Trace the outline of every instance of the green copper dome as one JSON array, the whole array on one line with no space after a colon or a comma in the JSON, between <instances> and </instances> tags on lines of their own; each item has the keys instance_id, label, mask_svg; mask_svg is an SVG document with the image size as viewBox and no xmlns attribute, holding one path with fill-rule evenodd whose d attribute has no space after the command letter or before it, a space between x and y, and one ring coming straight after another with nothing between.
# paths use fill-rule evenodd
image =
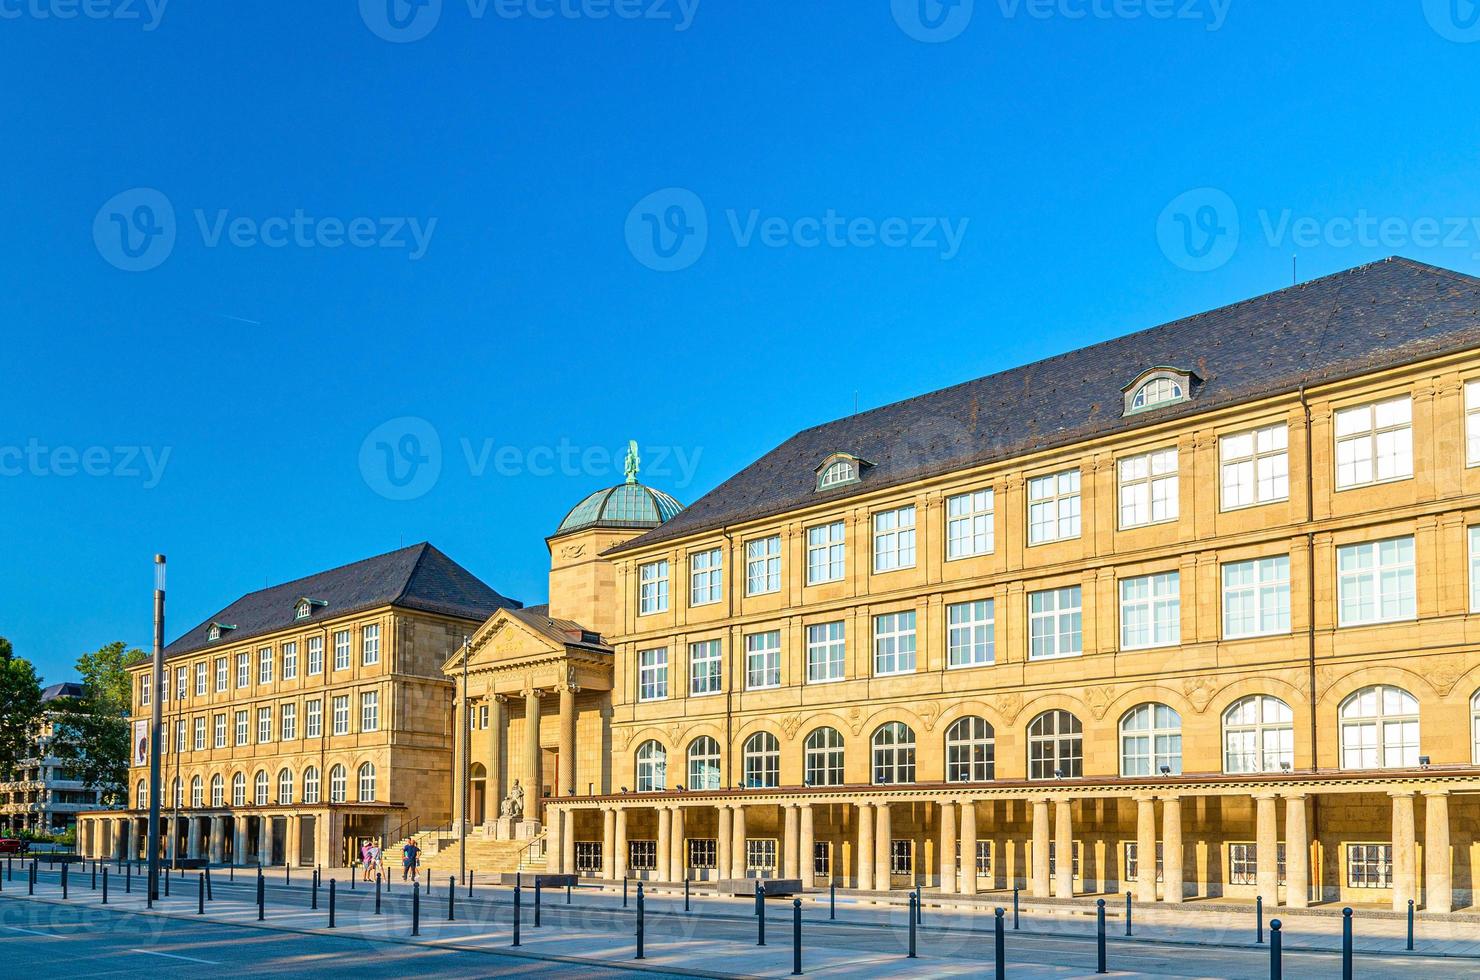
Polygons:
<instances>
[{"instance_id":1,"label":"green copper dome","mask_svg":"<svg viewBox=\"0 0 1480 980\"><path fill-rule=\"evenodd\" d=\"M679 502L664 492L632 482L604 489L591 494L573 508L564 519L555 533L559 535L595 527L630 529L645 529L657 527L672 518L684 508Z\"/></svg>"}]
</instances>

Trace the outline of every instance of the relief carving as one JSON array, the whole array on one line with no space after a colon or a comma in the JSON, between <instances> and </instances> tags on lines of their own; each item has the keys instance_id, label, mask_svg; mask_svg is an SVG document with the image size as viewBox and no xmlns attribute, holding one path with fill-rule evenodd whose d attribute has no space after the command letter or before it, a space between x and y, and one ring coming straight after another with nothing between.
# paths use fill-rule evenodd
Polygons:
<instances>
[{"instance_id":1,"label":"relief carving","mask_svg":"<svg viewBox=\"0 0 1480 980\"><path fill-rule=\"evenodd\" d=\"M1097 720L1103 717L1114 695L1114 689L1108 685L1089 687L1084 690L1084 698L1094 716Z\"/></svg>"},{"instance_id":2,"label":"relief carving","mask_svg":"<svg viewBox=\"0 0 1480 980\"><path fill-rule=\"evenodd\" d=\"M788 741L794 738L802 723L800 716L793 715L783 718L779 721L779 725Z\"/></svg>"},{"instance_id":3,"label":"relief carving","mask_svg":"<svg viewBox=\"0 0 1480 980\"><path fill-rule=\"evenodd\" d=\"M1192 704L1197 713L1203 713L1217 692L1217 686L1211 678L1205 677L1190 677L1183 680L1183 690L1184 694Z\"/></svg>"},{"instance_id":4,"label":"relief carving","mask_svg":"<svg viewBox=\"0 0 1480 980\"><path fill-rule=\"evenodd\" d=\"M1455 657L1432 658L1423 663L1423 673L1435 691L1442 697L1447 697L1467 671L1464 659Z\"/></svg>"},{"instance_id":5,"label":"relief carving","mask_svg":"<svg viewBox=\"0 0 1480 980\"><path fill-rule=\"evenodd\" d=\"M1021 694L1013 693L997 695L994 701L994 705L999 713L1008 724L1013 724L1023 708L1023 699Z\"/></svg>"},{"instance_id":6,"label":"relief carving","mask_svg":"<svg viewBox=\"0 0 1480 980\"><path fill-rule=\"evenodd\" d=\"M559 552L559 558L562 560L571 560L578 559L584 556L586 548L586 544L570 544L562 547Z\"/></svg>"},{"instance_id":7,"label":"relief carving","mask_svg":"<svg viewBox=\"0 0 1480 980\"><path fill-rule=\"evenodd\" d=\"M927 702L918 709L918 714L926 731L930 732L934 730L935 724L941 712L940 706L932 702Z\"/></svg>"}]
</instances>

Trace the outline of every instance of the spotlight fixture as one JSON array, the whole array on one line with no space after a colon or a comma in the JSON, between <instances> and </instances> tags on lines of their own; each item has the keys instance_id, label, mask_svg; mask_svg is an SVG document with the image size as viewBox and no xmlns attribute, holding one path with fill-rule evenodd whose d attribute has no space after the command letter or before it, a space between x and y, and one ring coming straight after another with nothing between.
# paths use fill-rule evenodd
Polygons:
<instances>
[{"instance_id":1,"label":"spotlight fixture","mask_svg":"<svg viewBox=\"0 0 1480 980\"><path fill-rule=\"evenodd\" d=\"M1171 776L1171 769L1169 765L1162 764L1159 768L1161 775L1166 776Z\"/></svg>"},{"instance_id":2,"label":"spotlight fixture","mask_svg":"<svg viewBox=\"0 0 1480 980\"><path fill-rule=\"evenodd\" d=\"M1428 768L1431 763L1431 757L1426 755L1422 755L1417 758L1420 768Z\"/></svg>"},{"instance_id":3,"label":"spotlight fixture","mask_svg":"<svg viewBox=\"0 0 1480 980\"><path fill-rule=\"evenodd\" d=\"M1280 767L1283 772L1289 772L1291 769L1291 764L1288 762L1282 762L1280 763Z\"/></svg>"},{"instance_id":4,"label":"spotlight fixture","mask_svg":"<svg viewBox=\"0 0 1480 980\"><path fill-rule=\"evenodd\" d=\"M625 786L621 786L621 794L629 794L629 789Z\"/></svg>"},{"instance_id":5,"label":"spotlight fixture","mask_svg":"<svg viewBox=\"0 0 1480 980\"><path fill-rule=\"evenodd\" d=\"M674 789L678 792L683 792L686 790L682 784L678 784Z\"/></svg>"},{"instance_id":6,"label":"spotlight fixture","mask_svg":"<svg viewBox=\"0 0 1480 980\"><path fill-rule=\"evenodd\" d=\"M1064 774L1063 769L1055 768L1053 774L1056 779L1064 779Z\"/></svg>"}]
</instances>

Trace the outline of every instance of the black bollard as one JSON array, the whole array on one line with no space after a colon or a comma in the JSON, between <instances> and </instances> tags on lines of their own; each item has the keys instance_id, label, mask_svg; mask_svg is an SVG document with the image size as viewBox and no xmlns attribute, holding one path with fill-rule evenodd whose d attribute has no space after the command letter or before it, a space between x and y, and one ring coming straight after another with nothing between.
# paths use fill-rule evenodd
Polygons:
<instances>
[{"instance_id":1,"label":"black bollard","mask_svg":"<svg viewBox=\"0 0 1480 980\"><path fill-rule=\"evenodd\" d=\"M1019 898L1020 886L1014 886L1013 891L1013 913L1014 921L1013 928L1016 932L1020 927L1020 913Z\"/></svg>"},{"instance_id":2,"label":"black bollard","mask_svg":"<svg viewBox=\"0 0 1480 980\"><path fill-rule=\"evenodd\" d=\"M375 899L374 914L377 915L381 914L381 876L378 872L376 875L376 886Z\"/></svg>"},{"instance_id":3,"label":"black bollard","mask_svg":"<svg viewBox=\"0 0 1480 980\"><path fill-rule=\"evenodd\" d=\"M1125 926L1125 935L1128 937L1132 936L1132 893L1127 890L1126 895Z\"/></svg>"},{"instance_id":4,"label":"black bollard","mask_svg":"<svg viewBox=\"0 0 1480 980\"><path fill-rule=\"evenodd\" d=\"M624 875L623 882L623 908L628 908L628 879L626 875Z\"/></svg>"},{"instance_id":5,"label":"black bollard","mask_svg":"<svg viewBox=\"0 0 1480 980\"><path fill-rule=\"evenodd\" d=\"M318 910L318 896L319 880L318 873L315 871L311 885L311 910Z\"/></svg>"},{"instance_id":6,"label":"black bollard","mask_svg":"<svg viewBox=\"0 0 1480 980\"><path fill-rule=\"evenodd\" d=\"M1407 936L1406 949L1411 952L1414 948L1414 920L1415 904L1413 899L1409 899L1407 903Z\"/></svg>"},{"instance_id":7,"label":"black bollard","mask_svg":"<svg viewBox=\"0 0 1480 980\"><path fill-rule=\"evenodd\" d=\"M685 875L684 884L684 912L690 912L690 881L687 875Z\"/></svg>"},{"instance_id":8,"label":"black bollard","mask_svg":"<svg viewBox=\"0 0 1480 980\"><path fill-rule=\"evenodd\" d=\"M1256 943L1261 944L1264 942L1263 908L1263 901L1262 896L1256 896Z\"/></svg>"},{"instance_id":9,"label":"black bollard","mask_svg":"<svg viewBox=\"0 0 1480 980\"><path fill-rule=\"evenodd\" d=\"M755 906L754 913L757 917L762 915L763 893L761 882L757 879L755 887L755 895L754 900Z\"/></svg>"},{"instance_id":10,"label":"black bollard","mask_svg":"<svg viewBox=\"0 0 1480 980\"><path fill-rule=\"evenodd\" d=\"M206 896L208 901L213 901L213 884L209 866L204 871L206 890Z\"/></svg>"},{"instance_id":11,"label":"black bollard","mask_svg":"<svg viewBox=\"0 0 1480 980\"><path fill-rule=\"evenodd\" d=\"M801 927L802 916L800 899L793 899L793 967L791 976L802 976L802 960Z\"/></svg>"},{"instance_id":12,"label":"black bollard","mask_svg":"<svg viewBox=\"0 0 1480 980\"><path fill-rule=\"evenodd\" d=\"M1005 980L1005 933L1004 929L1005 923L1004 919L1005 915L1004 909L997 907L995 911L995 926L994 933L995 955L995 980Z\"/></svg>"},{"instance_id":13,"label":"black bollard","mask_svg":"<svg viewBox=\"0 0 1480 980\"><path fill-rule=\"evenodd\" d=\"M635 959L641 960L645 958L645 902L643 884L639 882L637 888L637 902L636 933L635 937L636 945Z\"/></svg>"},{"instance_id":14,"label":"black bollard","mask_svg":"<svg viewBox=\"0 0 1480 980\"><path fill-rule=\"evenodd\" d=\"M257 878L256 889L258 912L258 921L263 921L265 917L265 884L260 867Z\"/></svg>"},{"instance_id":15,"label":"black bollard","mask_svg":"<svg viewBox=\"0 0 1480 980\"><path fill-rule=\"evenodd\" d=\"M329 903L328 908L329 918L328 927L331 929L335 928L336 898L336 880L331 878L329 884ZM351 872L353 882L353 868Z\"/></svg>"},{"instance_id":16,"label":"black bollard","mask_svg":"<svg viewBox=\"0 0 1480 980\"><path fill-rule=\"evenodd\" d=\"M1349 907L1344 907L1342 913L1343 918L1342 933L1342 980L1353 980L1353 910Z\"/></svg>"},{"instance_id":17,"label":"black bollard","mask_svg":"<svg viewBox=\"0 0 1480 980\"><path fill-rule=\"evenodd\" d=\"M516 883L513 894L513 904L514 908L512 946L517 947L521 945L520 938L521 920L521 889L516 877Z\"/></svg>"},{"instance_id":18,"label":"black bollard","mask_svg":"<svg viewBox=\"0 0 1480 980\"><path fill-rule=\"evenodd\" d=\"M758 937L757 946L766 946L765 929L766 921L766 917L763 898L763 893L759 881L757 882L756 903L757 924L758 930Z\"/></svg>"},{"instance_id":19,"label":"black bollard","mask_svg":"<svg viewBox=\"0 0 1480 980\"><path fill-rule=\"evenodd\" d=\"M98 861L93 863L91 878L91 890L97 891L98 865Z\"/></svg>"},{"instance_id":20,"label":"black bollard","mask_svg":"<svg viewBox=\"0 0 1480 980\"><path fill-rule=\"evenodd\" d=\"M125 866L126 884L126 894L131 893L132 861Z\"/></svg>"},{"instance_id":21,"label":"black bollard","mask_svg":"<svg viewBox=\"0 0 1480 980\"><path fill-rule=\"evenodd\" d=\"M467 876L468 894L469 899L473 898L474 880L474 873L470 869Z\"/></svg>"},{"instance_id":22,"label":"black bollard","mask_svg":"<svg viewBox=\"0 0 1480 980\"><path fill-rule=\"evenodd\" d=\"M542 887L540 878L537 874L535 881L534 916L534 928L541 928Z\"/></svg>"},{"instance_id":23,"label":"black bollard","mask_svg":"<svg viewBox=\"0 0 1480 980\"><path fill-rule=\"evenodd\" d=\"M412 936L419 936L420 900L420 893L419 882L413 882L412 911Z\"/></svg>"},{"instance_id":24,"label":"black bollard","mask_svg":"<svg viewBox=\"0 0 1480 980\"><path fill-rule=\"evenodd\" d=\"M923 898L920 886L917 885L914 893L915 897L915 921L920 924L923 924Z\"/></svg>"},{"instance_id":25,"label":"black bollard","mask_svg":"<svg viewBox=\"0 0 1480 980\"><path fill-rule=\"evenodd\" d=\"M290 867L285 858L284 873L285 879L284 883L286 887L291 884L290 875Z\"/></svg>"},{"instance_id":26,"label":"black bollard","mask_svg":"<svg viewBox=\"0 0 1480 980\"><path fill-rule=\"evenodd\" d=\"M165 869L161 876L164 881L164 897L170 897L170 877L168 873L168 869Z\"/></svg>"},{"instance_id":27,"label":"black bollard","mask_svg":"<svg viewBox=\"0 0 1480 980\"><path fill-rule=\"evenodd\" d=\"M1282 980L1282 946L1281 923L1277 918L1270 921L1270 980Z\"/></svg>"},{"instance_id":28,"label":"black bollard","mask_svg":"<svg viewBox=\"0 0 1480 980\"><path fill-rule=\"evenodd\" d=\"M829 916L830 920L835 920L836 904L836 881L830 883L829 889L830 893L829 899L830 901L830 912Z\"/></svg>"},{"instance_id":29,"label":"black bollard","mask_svg":"<svg viewBox=\"0 0 1480 980\"><path fill-rule=\"evenodd\" d=\"M27 871L28 895L34 895L35 882L36 878L36 867L34 861L32 865Z\"/></svg>"},{"instance_id":30,"label":"black bollard","mask_svg":"<svg viewBox=\"0 0 1480 980\"><path fill-rule=\"evenodd\" d=\"M68 897L68 872L69 864L64 862L62 866L61 875L61 885L62 897L65 901Z\"/></svg>"},{"instance_id":31,"label":"black bollard","mask_svg":"<svg viewBox=\"0 0 1480 980\"><path fill-rule=\"evenodd\" d=\"M571 905L572 889L571 882L567 881L566 890L566 904Z\"/></svg>"},{"instance_id":32,"label":"black bollard","mask_svg":"<svg viewBox=\"0 0 1480 980\"><path fill-rule=\"evenodd\" d=\"M456 878L449 876L448 901L448 922L455 921L455 908Z\"/></svg>"},{"instance_id":33,"label":"black bollard","mask_svg":"<svg viewBox=\"0 0 1480 980\"><path fill-rule=\"evenodd\" d=\"M202 872L198 879L198 904L197 915L204 915L205 891L205 876Z\"/></svg>"},{"instance_id":34,"label":"black bollard","mask_svg":"<svg viewBox=\"0 0 1480 980\"><path fill-rule=\"evenodd\" d=\"M917 958L917 920L916 916L917 896L912 892L909 896L908 957L909 958Z\"/></svg>"},{"instance_id":35,"label":"black bollard","mask_svg":"<svg viewBox=\"0 0 1480 980\"><path fill-rule=\"evenodd\" d=\"M1106 951L1105 899L1097 899L1097 963L1096 974L1107 974Z\"/></svg>"},{"instance_id":36,"label":"black bollard","mask_svg":"<svg viewBox=\"0 0 1480 980\"><path fill-rule=\"evenodd\" d=\"M102 870L102 904L107 904L108 890L108 868L105 866Z\"/></svg>"}]
</instances>

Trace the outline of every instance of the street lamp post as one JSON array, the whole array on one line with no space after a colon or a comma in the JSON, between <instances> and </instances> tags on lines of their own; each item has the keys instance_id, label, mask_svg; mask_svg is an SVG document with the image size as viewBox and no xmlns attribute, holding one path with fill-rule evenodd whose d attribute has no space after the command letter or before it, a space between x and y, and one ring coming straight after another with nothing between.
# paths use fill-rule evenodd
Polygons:
<instances>
[{"instance_id":1,"label":"street lamp post","mask_svg":"<svg viewBox=\"0 0 1480 980\"><path fill-rule=\"evenodd\" d=\"M462 767L457 776L461 784L461 804L459 846L459 881L466 881L466 844L468 831L470 779L470 762L469 758L471 717L468 698L469 638L465 634L463 642L461 707L463 714L463 723L458 736L462 744Z\"/></svg>"},{"instance_id":2,"label":"street lamp post","mask_svg":"<svg viewBox=\"0 0 1480 980\"><path fill-rule=\"evenodd\" d=\"M161 553L154 556L155 572L154 609L154 642L152 659L150 760L149 809L147 834L148 856L148 871L147 894L151 902L158 899L160 863L159 854L160 810L159 801L161 786L160 744L162 721L162 691L164 664L164 629L166 558Z\"/></svg>"}]
</instances>

